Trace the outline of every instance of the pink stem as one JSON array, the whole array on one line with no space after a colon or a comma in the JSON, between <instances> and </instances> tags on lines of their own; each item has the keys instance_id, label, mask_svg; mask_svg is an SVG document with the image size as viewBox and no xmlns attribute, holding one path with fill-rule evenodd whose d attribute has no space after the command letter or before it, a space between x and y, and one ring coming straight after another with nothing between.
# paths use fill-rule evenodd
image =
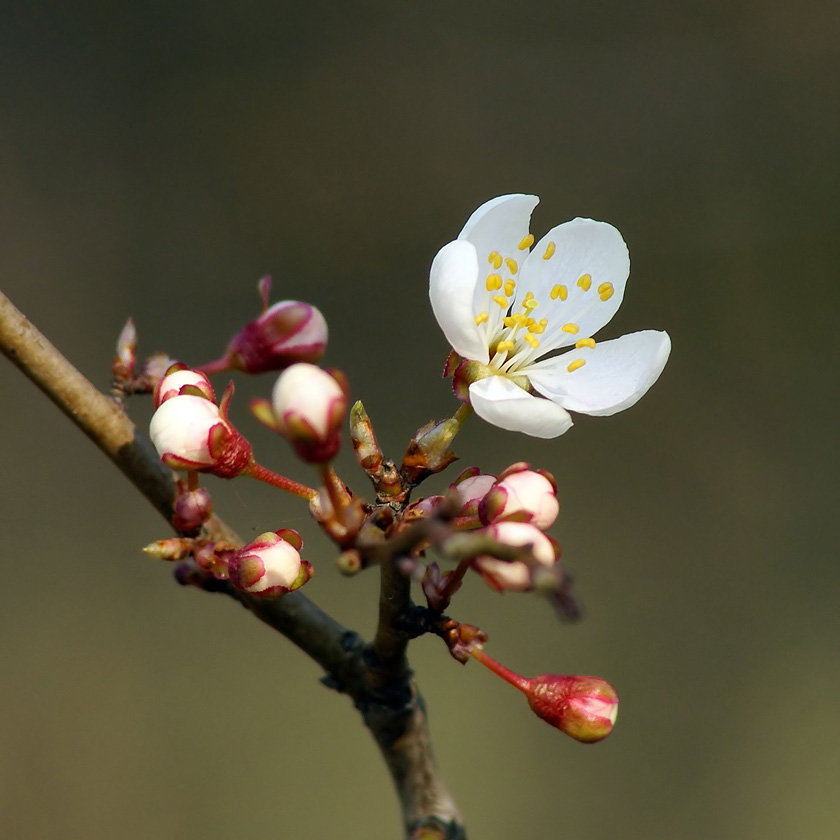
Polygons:
<instances>
[{"instance_id":1,"label":"pink stem","mask_svg":"<svg viewBox=\"0 0 840 840\"><path fill-rule=\"evenodd\" d=\"M223 357L215 361L193 368L195 370L207 374L212 374L226 371L231 369L229 362L225 357Z\"/></svg>"},{"instance_id":2,"label":"pink stem","mask_svg":"<svg viewBox=\"0 0 840 840\"><path fill-rule=\"evenodd\" d=\"M489 669L506 681L524 693L529 693L532 681L517 674L508 669L489 656L479 647L473 647L471 651L472 657L479 661Z\"/></svg>"},{"instance_id":3,"label":"pink stem","mask_svg":"<svg viewBox=\"0 0 840 840\"><path fill-rule=\"evenodd\" d=\"M243 471L243 474L251 477L308 500L312 499L317 495L317 491L311 488L280 475L254 462L254 463Z\"/></svg>"}]
</instances>

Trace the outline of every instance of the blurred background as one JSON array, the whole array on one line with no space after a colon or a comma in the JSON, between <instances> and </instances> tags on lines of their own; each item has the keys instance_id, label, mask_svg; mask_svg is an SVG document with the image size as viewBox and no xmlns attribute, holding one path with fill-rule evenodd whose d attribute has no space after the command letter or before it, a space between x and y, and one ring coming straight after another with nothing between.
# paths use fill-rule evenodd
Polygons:
<instances>
[{"instance_id":1,"label":"blurred background","mask_svg":"<svg viewBox=\"0 0 840 840\"><path fill-rule=\"evenodd\" d=\"M357 2L0 2L0 287L86 375L106 390L115 340L128 314L135 317L143 355L162 348L194 365L217 357L234 331L258 312L257 279L274 275L273 299L304 298L323 309L332 332L325 364L343 368L393 458L420 424L450 415L456 403L440 373L448 349L427 304L428 264L480 203L518 190L542 196L531 227L536 235L577 214L611 221L629 242L632 274L623 308L599 338L650 328L669 330L674 351L660 381L635 408L611 418L581 418L563 438L541 442L471 421L456 444L462 463L495 472L524 459L555 474L563 511L555 529L586 612L580 625L561 626L544 603L527 596L498 596L475 579L450 611L489 633L488 652L521 673L595 673L617 685L623 708L614 736L591 748L573 742L533 718L519 694L475 664L459 667L435 638L415 642L411 659L429 706L436 753L473 838L543 837L600 838L832 838L838 836L838 568L836 522L840 125L840 7L826 0L759 2ZM352 840L400 836L399 808L374 744L347 700L318 684L319 668L231 601L175 586L169 568L140 554L140 546L168 534L155 512L19 372L3 359L0 488L6 578L0 594L0 835L10 838L340 837ZM304 507L254 482L208 480L220 513L246 538L277 527L297 528L318 571L306 594L367 636L374 627L375 573L344 580ZM233 415L266 465L306 482L311 476L284 445L247 418L247 397L270 392L270 378L238 381ZM359 492L368 488L346 452L339 469ZM145 427L150 406L138 398L130 412Z\"/></svg>"}]
</instances>

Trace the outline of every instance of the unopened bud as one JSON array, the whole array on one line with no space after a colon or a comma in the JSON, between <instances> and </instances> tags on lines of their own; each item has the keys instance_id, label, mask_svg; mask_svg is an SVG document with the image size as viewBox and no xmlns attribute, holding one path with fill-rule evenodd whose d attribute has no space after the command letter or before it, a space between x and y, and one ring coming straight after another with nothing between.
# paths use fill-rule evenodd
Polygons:
<instances>
[{"instance_id":1,"label":"unopened bud","mask_svg":"<svg viewBox=\"0 0 840 840\"><path fill-rule=\"evenodd\" d=\"M209 372L232 369L252 374L283 370L296 363L303 362L316 363L325 353L328 334L327 324L321 312L315 307L307 303L289 300L279 302L268 308L268 295L270 288L270 277L263 277L258 286L263 302L263 308L259 317L245 325L232 339L223 358L202 367Z\"/></svg>"},{"instance_id":2,"label":"unopened bud","mask_svg":"<svg viewBox=\"0 0 840 840\"><path fill-rule=\"evenodd\" d=\"M479 506L482 500L496 483L496 476L489 474L482 474L474 467L463 472L449 487L458 494L461 506L457 516L462 517L469 517L473 519L476 527L480 524L478 516Z\"/></svg>"},{"instance_id":3,"label":"unopened bud","mask_svg":"<svg viewBox=\"0 0 840 840\"><path fill-rule=\"evenodd\" d=\"M202 397L215 403L216 399L215 392L207 376L200 371L192 370L181 364L171 365L164 377L156 384L154 392L154 404L157 409L165 401L176 396L187 395Z\"/></svg>"},{"instance_id":4,"label":"unopened bud","mask_svg":"<svg viewBox=\"0 0 840 840\"><path fill-rule=\"evenodd\" d=\"M226 418L226 408L232 391L229 387L220 407L207 398L191 395L175 396L163 402L152 417L149 433L153 443L164 463L176 470L193 470L210 473L223 478L232 478L243 472L253 461L251 446Z\"/></svg>"},{"instance_id":5,"label":"unopened bud","mask_svg":"<svg viewBox=\"0 0 840 840\"><path fill-rule=\"evenodd\" d=\"M133 320L129 318L119 336L116 347L116 354L112 364L112 372L116 383L122 383L131 378L134 373L136 362L137 332Z\"/></svg>"},{"instance_id":6,"label":"unopened bud","mask_svg":"<svg viewBox=\"0 0 840 840\"><path fill-rule=\"evenodd\" d=\"M149 556L153 558L168 561L176 561L181 560L190 555L194 544L190 540L183 538L168 538L170 539L159 540L143 547L142 551Z\"/></svg>"},{"instance_id":7,"label":"unopened bud","mask_svg":"<svg viewBox=\"0 0 840 840\"><path fill-rule=\"evenodd\" d=\"M541 675L530 680L530 686L526 694L531 709L545 721L578 741L589 743L603 739L612 732L618 713L618 696L613 686L599 677L584 676Z\"/></svg>"},{"instance_id":8,"label":"unopened bud","mask_svg":"<svg viewBox=\"0 0 840 840\"><path fill-rule=\"evenodd\" d=\"M504 473L479 504L479 513L483 522L487 523L511 519L530 523L543 531L552 525L558 515L559 507L554 486L544 474L527 469L521 469L517 471Z\"/></svg>"},{"instance_id":9,"label":"unopened bud","mask_svg":"<svg viewBox=\"0 0 840 840\"><path fill-rule=\"evenodd\" d=\"M314 365L301 363L287 368L278 378L272 393L272 404L280 433L290 442L301 459L310 463L324 463L332 459L339 451L341 440L341 430L347 410L347 400L345 391L334 376Z\"/></svg>"},{"instance_id":10,"label":"unopened bud","mask_svg":"<svg viewBox=\"0 0 840 840\"><path fill-rule=\"evenodd\" d=\"M552 567L558 558L554 544L545 534L533 525L521 522L499 522L487 527L485 532L496 541L508 546L530 546L533 559L536 565L527 563L523 560L504 561L490 556L480 556L473 561L473 565L491 587L498 590L527 591L533 588L533 576L537 566Z\"/></svg>"},{"instance_id":11,"label":"unopened bud","mask_svg":"<svg viewBox=\"0 0 840 840\"><path fill-rule=\"evenodd\" d=\"M357 461L363 470L370 473L376 472L381 466L383 461L383 453L378 443L369 417L361 401L357 401L351 408L349 414L350 435Z\"/></svg>"},{"instance_id":12,"label":"unopened bud","mask_svg":"<svg viewBox=\"0 0 840 840\"><path fill-rule=\"evenodd\" d=\"M204 488L198 488L194 490L183 492L177 496L174 503L172 521L173 525L178 531L189 534L198 531L205 522L210 518L213 508L213 501L209 492Z\"/></svg>"},{"instance_id":13,"label":"unopened bud","mask_svg":"<svg viewBox=\"0 0 840 840\"><path fill-rule=\"evenodd\" d=\"M295 531L282 530L277 532L267 532L232 555L228 563L228 571L231 583L241 591L262 597L278 597L299 588L311 577L313 570L309 563L301 559L299 552L302 542Z\"/></svg>"},{"instance_id":14,"label":"unopened bud","mask_svg":"<svg viewBox=\"0 0 840 840\"><path fill-rule=\"evenodd\" d=\"M460 424L454 417L437 423L433 421L420 428L411 440L404 456L401 472L409 483L417 484L430 475L440 472L458 458L451 449L452 442L460 429Z\"/></svg>"}]
</instances>

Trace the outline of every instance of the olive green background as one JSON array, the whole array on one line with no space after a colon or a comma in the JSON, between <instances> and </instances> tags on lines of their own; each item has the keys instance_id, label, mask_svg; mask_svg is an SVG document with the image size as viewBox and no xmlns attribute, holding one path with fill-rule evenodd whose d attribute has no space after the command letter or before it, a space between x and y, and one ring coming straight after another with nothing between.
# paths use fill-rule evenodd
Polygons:
<instances>
[{"instance_id":1,"label":"olive green background","mask_svg":"<svg viewBox=\"0 0 840 840\"><path fill-rule=\"evenodd\" d=\"M471 421L457 444L463 463L494 471L524 459L556 474L563 511L554 529L586 610L584 622L564 627L535 597L493 594L477 578L456 598L451 613L488 631L488 651L517 672L597 673L615 682L623 701L616 733L599 746L576 745L532 716L519 694L475 664L459 667L431 637L412 645L412 660L429 707L436 752L473 839L832 838L838 836L838 563L836 506L840 135L840 10L828 0L761 2L271 3L185 2L0 3L0 286L83 372L106 389L114 342L127 314L136 318L143 354L163 348L193 364L218 356L232 332L258 312L257 278L273 274L274 298L305 298L322 308L332 329L326 364L344 369L391 456L398 457L415 427L456 407L441 371L447 348L426 301L429 261L481 202L502 193L538 193L535 234L576 215L609 220L626 236L633 266L624 306L600 337L648 328L669 330L674 350L662 377L639 405L610 419L581 417L564 437L545 443ZM319 668L231 601L174 586L169 568L142 555L139 547L168 533L154 512L40 393L3 359L0 486L4 573L0 601L0 834L5 838L386 838L400 836L397 801L372 741L348 701L318 684ZM221 514L246 537L280 527L299 528L317 573L305 591L339 619L367 634L373 629L376 575L344 580L302 505L254 482L208 480ZM239 382L233 413L265 464L306 482L312 474L246 415L246 398L270 390L271 377ZM343 452L340 471L362 493L366 482ZM149 404L137 399L131 411L145 425Z\"/></svg>"}]
</instances>

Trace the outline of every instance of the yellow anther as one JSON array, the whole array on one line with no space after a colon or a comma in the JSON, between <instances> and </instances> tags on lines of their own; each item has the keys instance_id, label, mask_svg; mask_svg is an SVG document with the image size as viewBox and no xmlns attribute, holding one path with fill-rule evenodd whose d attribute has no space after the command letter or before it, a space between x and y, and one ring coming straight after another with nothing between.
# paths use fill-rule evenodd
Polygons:
<instances>
[{"instance_id":1,"label":"yellow anther","mask_svg":"<svg viewBox=\"0 0 840 840\"><path fill-rule=\"evenodd\" d=\"M553 287L550 292L550 298L553 300L557 300L558 298L562 301L566 300L568 296L568 290L566 286L561 284L558 284Z\"/></svg>"},{"instance_id":2,"label":"yellow anther","mask_svg":"<svg viewBox=\"0 0 840 840\"><path fill-rule=\"evenodd\" d=\"M614 293L614 289L611 283L605 283L598 287L598 291L601 301L607 301L612 297Z\"/></svg>"},{"instance_id":3,"label":"yellow anther","mask_svg":"<svg viewBox=\"0 0 840 840\"><path fill-rule=\"evenodd\" d=\"M514 313L514 315L506 316L503 320L504 325L509 328L517 328L521 327L525 316L520 313Z\"/></svg>"},{"instance_id":4,"label":"yellow anther","mask_svg":"<svg viewBox=\"0 0 840 840\"><path fill-rule=\"evenodd\" d=\"M542 319L539 323L535 322L528 325L528 332L539 335L543 333L547 325L547 319Z\"/></svg>"},{"instance_id":5,"label":"yellow anther","mask_svg":"<svg viewBox=\"0 0 840 840\"><path fill-rule=\"evenodd\" d=\"M580 276L577 281L577 285L585 291L588 291L590 288L592 279L590 274L587 273Z\"/></svg>"},{"instance_id":6,"label":"yellow anther","mask_svg":"<svg viewBox=\"0 0 840 840\"><path fill-rule=\"evenodd\" d=\"M502 308L507 310L509 303L506 297L502 295L494 295L492 298L493 301Z\"/></svg>"},{"instance_id":7,"label":"yellow anther","mask_svg":"<svg viewBox=\"0 0 840 840\"><path fill-rule=\"evenodd\" d=\"M529 312L539 306L539 302L533 298L523 300L522 306Z\"/></svg>"},{"instance_id":8,"label":"yellow anther","mask_svg":"<svg viewBox=\"0 0 840 840\"><path fill-rule=\"evenodd\" d=\"M518 270L518 266L517 261L513 259L508 257L504 261L507 267L511 274L516 274Z\"/></svg>"},{"instance_id":9,"label":"yellow anther","mask_svg":"<svg viewBox=\"0 0 840 840\"><path fill-rule=\"evenodd\" d=\"M535 349L539 347L539 340L533 335L527 332L523 337L525 341L529 343L531 347Z\"/></svg>"},{"instance_id":10,"label":"yellow anther","mask_svg":"<svg viewBox=\"0 0 840 840\"><path fill-rule=\"evenodd\" d=\"M586 362L582 359L576 359L570 363L567 367L568 372L572 373L577 370L584 366Z\"/></svg>"},{"instance_id":11,"label":"yellow anther","mask_svg":"<svg viewBox=\"0 0 840 840\"><path fill-rule=\"evenodd\" d=\"M546 260L550 259L554 254L557 247L553 241L550 241L547 245L545 252L542 258Z\"/></svg>"},{"instance_id":12,"label":"yellow anther","mask_svg":"<svg viewBox=\"0 0 840 840\"><path fill-rule=\"evenodd\" d=\"M562 326L562 331L573 335L579 333L579 328L576 324L572 323L567 323Z\"/></svg>"},{"instance_id":13,"label":"yellow anther","mask_svg":"<svg viewBox=\"0 0 840 840\"><path fill-rule=\"evenodd\" d=\"M503 282L501 276L498 274L489 274L486 279L486 289L489 291L496 291L502 288Z\"/></svg>"},{"instance_id":14,"label":"yellow anther","mask_svg":"<svg viewBox=\"0 0 840 840\"><path fill-rule=\"evenodd\" d=\"M611 282L603 282L597 288L598 295L602 294L609 289L611 290L613 288Z\"/></svg>"},{"instance_id":15,"label":"yellow anther","mask_svg":"<svg viewBox=\"0 0 840 840\"><path fill-rule=\"evenodd\" d=\"M510 340L499 341L495 351L502 353L503 352L507 352L514 349L514 342Z\"/></svg>"},{"instance_id":16,"label":"yellow anther","mask_svg":"<svg viewBox=\"0 0 840 840\"><path fill-rule=\"evenodd\" d=\"M501 267L502 263L502 258L498 251L492 251L488 257L488 262L492 265L495 270L497 270Z\"/></svg>"},{"instance_id":17,"label":"yellow anther","mask_svg":"<svg viewBox=\"0 0 840 840\"><path fill-rule=\"evenodd\" d=\"M475 318L475 322L477 326L488 321L489 317L487 312L480 312Z\"/></svg>"},{"instance_id":18,"label":"yellow anther","mask_svg":"<svg viewBox=\"0 0 840 840\"><path fill-rule=\"evenodd\" d=\"M504 290L505 294L509 297L513 294L516 285L514 280L508 279L504 284Z\"/></svg>"},{"instance_id":19,"label":"yellow anther","mask_svg":"<svg viewBox=\"0 0 840 840\"><path fill-rule=\"evenodd\" d=\"M584 338L579 340L575 343L575 347L579 349L585 347L592 349L595 349L596 343L593 338Z\"/></svg>"},{"instance_id":20,"label":"yellow anther","mask_svg":"<svg viewBox=\"0 0 840 840\"><path fill-rule=\"evenodd\" d=\"M534 241L534 236L529 233L521 240L518 246L518 250L523 251L529 249L533 245Z\"/></svg>"}]
</instances>

